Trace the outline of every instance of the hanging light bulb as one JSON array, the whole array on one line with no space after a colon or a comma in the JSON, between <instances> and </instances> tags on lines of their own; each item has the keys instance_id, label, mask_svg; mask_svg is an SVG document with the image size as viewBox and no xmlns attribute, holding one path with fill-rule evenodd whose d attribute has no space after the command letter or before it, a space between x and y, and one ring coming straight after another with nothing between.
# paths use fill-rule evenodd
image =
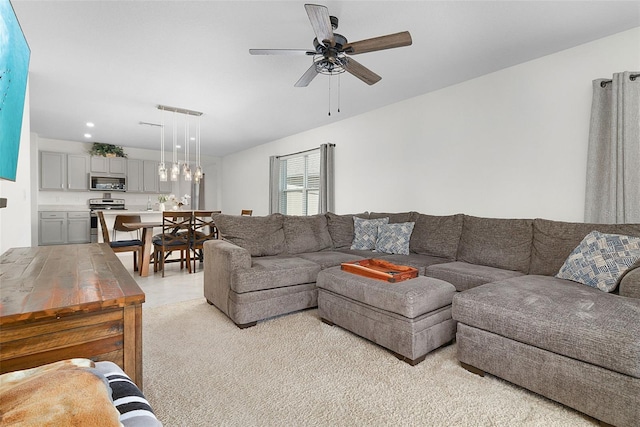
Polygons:
<instances>
[{"instance_id":1,"label":"hanging light bulb","mask_svg":"<svg viewBox=\"0 0 640 427\"><path fill-rule=\"evenodd\" d=\"M199 115L197 124L196 145L196 166L194 174L194 178L195 182L199 182L203 175L201 166L200 161L201 139L201 120Z\"/></svg>"},{"instance_id":2,"label":"hanging light bulb","mask_svg":"<svg viewBox=\"0 0 640 427\"><path fill-rule=\"evenodd\" d=\"M189 135L189 113L185 117L185 162L183 166L183 172L182 170L183 176L185 181L192 181L192 176L189 161L189 142L190 144Z\"/></svg>"},{"instance_id":3,"label":"hanging light bulb","mask_svg":"<svg viewBox=\"0 0 640 427\"><path fill-rule=\"evenodd\" d=\"M172 130L173 140L173 160L171 169L170 173L170 177L171 181L177 181L179 176L180 170L177 158L177 126L176 113L174 110L173 119L173 126Z\"/></svg>"},{"instance_id":4,"label":"hanging light bulb","mask_svg":"<svg viewBox=\"0 0 640 427\"><path fill-rule=\"evenodd\" d=\"M160 153L161 159L158 168L159 177L160 181L167 181L167 171L165 165L165 140L164 117L164 109L161 109L161 146Z\"/></svg>"}]
</instances>

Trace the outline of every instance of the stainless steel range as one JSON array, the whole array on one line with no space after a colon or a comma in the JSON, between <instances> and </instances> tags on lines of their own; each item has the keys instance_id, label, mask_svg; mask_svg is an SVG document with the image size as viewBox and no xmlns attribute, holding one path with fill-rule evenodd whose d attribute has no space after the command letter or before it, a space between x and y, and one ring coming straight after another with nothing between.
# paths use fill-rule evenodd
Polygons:
<instances>
[{"instance_id":1,"label":"stainless steel range","mask_svg":"<svg viewBox=\"0 0 640 427\"><path fill-rule=\"evenodd\" d=\"M90 210L91 223L90 234L90 241L94 243L98 242L98 219L96 211L99 210L126 210L124 199L115 199L108 197L100 199L89 199L88 203ZM110 196L110 194L106 192L105 196Z\"/></svg>"}]
</instances>

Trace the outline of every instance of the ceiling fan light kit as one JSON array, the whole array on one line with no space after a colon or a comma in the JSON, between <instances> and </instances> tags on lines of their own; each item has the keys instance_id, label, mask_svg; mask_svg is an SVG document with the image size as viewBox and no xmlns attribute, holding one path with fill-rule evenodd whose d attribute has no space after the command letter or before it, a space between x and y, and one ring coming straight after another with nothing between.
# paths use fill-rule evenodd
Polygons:
<instances>
[{"instance_id":1,"label":"ceiling fan light kit","mask_svg":"<svg viewBox=\"0 0 640 427\"><path fill-rule=\"evenodd\" d=\"M306 87L318 74L333 75L347 72L371 86L381 80L380 76L375 73L348 56L381 50L389 49L411 45L412 41L410 33L406 31L350 43L342 34L333 33L338 27L338 18L329 15L328 9L324 6L311 4L306 4L305 8L316 37L313 41L314 50L294 49L250 49L250 55L304 55L313 56L313 61L310 67L294 85L296 87Z\"/></svg>"}]
</instances>

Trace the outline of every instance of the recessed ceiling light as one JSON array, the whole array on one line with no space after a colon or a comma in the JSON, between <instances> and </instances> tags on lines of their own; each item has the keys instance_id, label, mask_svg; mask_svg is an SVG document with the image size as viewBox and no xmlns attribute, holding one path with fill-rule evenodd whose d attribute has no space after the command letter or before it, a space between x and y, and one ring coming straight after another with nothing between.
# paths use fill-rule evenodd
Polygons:
<instances>
[{"instance_id":1,"label":"recessed ceiling light","mask_svg":"<svg viewBox=\"0 0 640 427\"><path fill-rule=\"evenodd\" d=\"M85 133L84 136L86 138L91 138L92 136L91 134L87 133Z\"/></svg>"},{"instance_id":2,"label":"recessed ceiling light","mask_svg":"<svg viewBox=\"0 0 640 427\"><path fill-rule=\"evenodd\" d=\"M87 122L86 125L87 127L91 127L91 128L95 126L93 122Z\"/></svg>"},{"instance_id":3,"label":"recessed ceiling light","mask_svg":"<svg viewBox=\"0 0 640 427\"><path fill-rule=\"evenodd\" d=\"M176 145L176 148L181 148L181 145Z\"/></svg>"},{"instance_id":4,"label":"recessed ceiling light","mask_svg":"<svg viewBox=\"0 0 640 427\"><path fill-rule=\"evenodd\" d=\"M190 137L191 142L192 141L195 141L196 138L194 137Z\"/></svg>"}]
</instances>

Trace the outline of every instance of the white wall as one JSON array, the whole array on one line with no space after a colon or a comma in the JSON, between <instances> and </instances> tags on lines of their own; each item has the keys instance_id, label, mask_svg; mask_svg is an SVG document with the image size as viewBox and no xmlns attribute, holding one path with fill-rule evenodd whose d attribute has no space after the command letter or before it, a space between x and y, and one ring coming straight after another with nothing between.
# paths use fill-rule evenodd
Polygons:
<instances>
[{"instance_id":1,"label":"white wall","mask_svg":"<svg viewBox=\"0 0 640 427\"><path fill-rule=\"evenodd\" d=\"M244 208L253 209L255 215L268 214L268 157L316 147L325 142L336 143L336 212L345 213L365 211L402 211L411 210L438 215L461 212L481 216L504 217L537 217L573 221L583 221L587 147L591 99L591 81L597 78L609 77L615 72L640 70L640 27L525 63L329 125L279 140L223 158L222 185L222 211L232 213Z\"/></svg>"},{"instance_id":2,"label":"white wall","mask_svg":"<svg viewBox=\"0 0 640 427\"><path fill-rule=\"evenodd\" d=\"M16 178L16 182L0 180L0 197L7 198L7 207L0 210L0 254L13 247L31 247L31 190L31 179L30 162L31 154L29 100L29 84L27 84L23 117Z\"/></svg>"}]
</instances>

